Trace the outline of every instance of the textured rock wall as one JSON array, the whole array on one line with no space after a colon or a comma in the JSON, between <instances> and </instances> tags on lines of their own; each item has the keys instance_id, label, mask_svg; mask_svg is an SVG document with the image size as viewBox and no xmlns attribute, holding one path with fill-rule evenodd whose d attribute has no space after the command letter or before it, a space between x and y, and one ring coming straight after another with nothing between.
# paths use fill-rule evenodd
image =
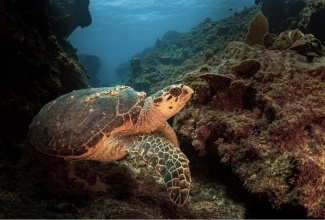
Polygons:
<instances>
[{"instance_id":1,"label":"textured rock wall","mask_svg":"<svg viewBox=\"0 0 325 220\"><path fill-rule=\"evenodd\" d=\"M314 34L316 38L317 38L322 41L323 45L325 42L325 29L323 25L322 26L322 22L325 18L325 2L321 0L310 0L309 2L308 0L308 5L301 11L300 16L301 18L299 24L299 28L300 28L306 32L308 32Z\"/></svg>"},{"instance_id":2,"label":"textured rock wall","mask_svg":"<svg viewBox=\"0 0 325 220\"><path fill-rule=\"evenodd\" d=\"M187 138L202 155L211 154L220 159L222 163L229 165L234 173L239 176L244 187L252 193L261 198L265 198L278 208L291 207L297 210L306 210L309 216L323 218L325 209L324 205L325 147L325 140L323 136L325 126L325 77L324 58L319 58L313 63L308 63L306 59L293 51L272 51L259 46L251 47L240 42L231 42L220 56L215 56L207 61L207 67L204 72L199 70L188 74L182 81L195 89L195 96L191 103L174 119L174 128Z\"/></svg>"},{"instance_id":3,"label":"textured rock wall","mask_svg":"<svg viewBox=\"0 0 325 220\"><path fill-rule=\"evenodd\" d=\"M52 28L47 13L48 1L31 0L21 1L11 1L7 0L0 3L0 22L1 26L0 39L1 72L2 78L0 84L1 104L1 124L0 128L1 138L11 142L11 141L22 137L26 134L28 125L33 115L35 115L42 105L61 94L68 92L74 89L78 89L87 87L87 81L83 67L72 57L71 47L67 42L60 44L63 39L59 39L53 33Z\"/></svg>"},{"instance_id":4,"label":"textured rock wall","mask_svg":"<svg viewBox=\"0 0 325 220\"><path fill-rule=\"evenodd\" d=\"M325 41L324 26L322 22L325 18L325 4L323 0L311 0L307 1L303 0L279 0L275 1L271 0L255 0L255 4L262 4L261 9L263 13L267 18L270 26L270 33L278 34L284 31L298 28L304 32L312 34L324 44Z\"/></svg>"},{"instance_id":5,"label":"textured rock wall","mask_svg":"<svg viewBox=\"0 0 325 220\"><path fill-rule=\"evenodd\" d=\"M49 16L53 32L60 38L67 37L79 26L82 28L89 26L91 24L92 20L90 13L88 9L89 4L89 0L49 0L50 3L49 8Z\"/></svg>"},{"instance_id":6,"label":"textured rock wall","mask_svg":"<svg viewBox=\"0 0 325 220\"><path fill-rule=\"evenodd\" d=\"M87 79L84 69L76 60L75 50L69 43L55 35L48 14L49 0L31 0L17 1L5 0L0 2L0 62L1 66L0 95L0 176L0 200L1 218L37 218L43 216L50 219L50 215L45 215L36 208L37 204L43 206L39 195L48 196L46 190L37 191L43 187L37 185L40 181L50 169L46 169L46 163L41 163L34 149L30 144L27 137L28 125L33 117L45 103L62 94L73 90L87 87Z\"/></svg>"},{"instance_id":7,"label":"textured rock wall","mask_svg":"<svg viewBox=\"0 0 325 220\"><path fill-rule=\"evenodd\" d=\"M299 15L304 8L307 4L305 0L279 0L275 1L271 0L255 0L256 5L257 3L262 5L261 9L263 13L267 18L269 22L270 28L270 32L273 33L278 34L286 30L291 29L296 29L300 20Z\"/></svg>"}]
</instances>

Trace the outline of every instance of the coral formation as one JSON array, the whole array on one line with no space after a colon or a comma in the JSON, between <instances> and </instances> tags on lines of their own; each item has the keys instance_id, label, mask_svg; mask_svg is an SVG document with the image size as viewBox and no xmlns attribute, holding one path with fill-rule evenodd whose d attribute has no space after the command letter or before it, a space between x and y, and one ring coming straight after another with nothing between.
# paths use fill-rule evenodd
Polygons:
<instances>
[{"instance_id":1,"label":"coral formation","mask_svg":"<svg viewBox=\"0 0 325 220\"><path fill-rule=\"evenodd\" d=\"M309 61L312 61L314 57L322 56L323 54L323 50L321 42L317 39L311 34L304 34L300 31L297 29L293 30L290 30L283 32L277 37L273 43L269 45L269 48L274 49L284 50L285 49L290 49L298 52L299 54L307 57Z\"/></svg>"},{"instance_id":2,"label":"coral formation","mask_svg":"<svg viewBox=\"0 0 325 220\"><path fill-rule=\"evenodd\" d=\"M248 32L245 39L245 43L251 46L255 45L256 44L263 45L264 43L263 41L264 37L268 32L268 23L266 18L263 14L262 12L257 12L254 18L250 21L249 25Z\"/></svg>"},{"instance_id":3,"label":"coral formation","mask_svg":"<svg viewBox=\"0 0 325 220\"><path fill-rule=\"evenodd\" d=\"M325 58L319 59L310 65L305 58L292 51L285 50L281 51L268 50L259 46L251 47L240 42L231 42L220 56L210 58L208 68L209 72L203 74L198 70L188 74L182 81L192 86L195 90L196 97L184 111L174 119L174 127L194 145L203 154L213 154L220 158L223 163L229 165L242 181L246 189L261 198L267 198L277 208L288 206L297 208L302 207L306 210L309 216L322 218L325 209L323 202L325 198L324 177L325 139L321 136L324 132L325 104L323 97L325 93L325 72L322 64Z\"/></svg>"}]
</instances>

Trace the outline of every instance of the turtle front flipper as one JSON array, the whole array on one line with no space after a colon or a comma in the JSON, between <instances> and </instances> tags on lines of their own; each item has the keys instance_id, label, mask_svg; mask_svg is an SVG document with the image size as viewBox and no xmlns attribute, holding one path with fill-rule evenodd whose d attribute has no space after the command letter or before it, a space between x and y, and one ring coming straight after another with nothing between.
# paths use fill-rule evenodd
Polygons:
<instances>
[{"instance_id":1,"label":"turtle front flipper","mask_svg":"<svg viewBox=\"0 0 325 220\"><path fill-rule=\"evenodd\" d=\"M177 137L175 133L171 127L168 123L169 122L165 122L164 124L159 127L158 128L156 132L159 134L161 134L160 136L167 138L169 141L177 147L179 148L179 145Z\"/></svg>"},{"instance_id":2,"label":"turtle front flipper","mask_svg":"<svg viewBox=\"0 0 325 220\"><path fill-rule=\"evenodd\" d=\"M165 138L152 135L142 135L137 138L133 146L128 150L134 151L138 154L142 156L150 165L154 167L156 171L160 174L166 184L167 190L172 201L176 204L180 206L184 205L188 199L190 188L191 182L191 178L189 166L189 161L182 151L178 148L173 145L170 141Z\"/></svg>"}]
</instances>

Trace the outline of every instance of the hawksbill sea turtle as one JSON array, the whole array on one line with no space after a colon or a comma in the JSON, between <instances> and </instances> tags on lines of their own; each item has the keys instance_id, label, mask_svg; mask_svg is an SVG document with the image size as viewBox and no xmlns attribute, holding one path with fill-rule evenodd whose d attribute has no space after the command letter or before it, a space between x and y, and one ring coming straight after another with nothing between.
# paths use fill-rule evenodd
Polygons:
<instances>
[{"instance_id":1,"label":"hawksbill sea turtle","mask_svg":"<svg viewBox=\"0 0 325 220\"><path fill-rule=\"evenodd\" d=\"M93 88L77 90L59 97L44 106L31 122L29 129L29 137L33 146L43 153L59 157L88 160L107 161L113 161L121 159L130 154L139 155L160 174L164 181L170 198L176 204L180 206L184 205L188 199L191 182L191 178L188 159L180 149L176 135L167 122L168 119L180 111L189 100L193 92L191 88L181 84L168 86L147 98L145 92L138 92L128 86Z\"/></svg>"}]
</instances>

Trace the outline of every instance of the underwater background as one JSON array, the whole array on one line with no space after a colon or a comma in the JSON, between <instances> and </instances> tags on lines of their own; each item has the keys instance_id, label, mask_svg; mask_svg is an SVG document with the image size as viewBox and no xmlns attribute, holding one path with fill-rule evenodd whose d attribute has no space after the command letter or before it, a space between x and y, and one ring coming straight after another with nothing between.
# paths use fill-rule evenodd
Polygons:
<instances>
[{"instance_id":1,"label":"underwater background","mask_svg":"<svg viewBox=\"0 0 325 220\"><path fill-rule=\"evenodd\" d=\"M0 218L224 218L325 218L325 60L324 56L325 30L325 1L317 0L193 1L153 1L25 0L2 0L0 4L0 62L1 66L0 101ZM133 167L137 162L128 157L117 162L104 162L62 159L42 154L32 146L28 137L29 125L34 117L46 103L70 91L87 88L123 84L150 95L171 84L180 83L190 86L194 91L192 98L179 113L168 121L176 133L180 144L180 148L189 159L192 181L189 199L184 206L179 207L170 201L164 185L156 181L156 177L147 172L146 165L139 169Z\"/></svg>"},{"instance_id":2,"label":"underwater background","mask_svg":"<svg viewBox=\"0 0 325 220\"><path fill-rule=\"evenodd\" d=\"M120 64L125 63L135 55L146 48L154 46L157 39L160 38L168 31L174 30L180 32L187 32L208 17L215 21L230 16L246 7L252 6L255 3L251 0L238 1L240 0L220 1L210 0L196 1L198 0L185 1L181 0L173 1L168 0L160 1L143 0L139 1L119 0L110 1L98 0L90 0L89 10L92 16L92 24L86 28L78 28L70 35L68 39L74 47L78 49L78 53L95 55L99 57L101 62L101 66L99 70L98 77L104 82L118 83L115 70Z\"/></svg>"}]
</instances>

